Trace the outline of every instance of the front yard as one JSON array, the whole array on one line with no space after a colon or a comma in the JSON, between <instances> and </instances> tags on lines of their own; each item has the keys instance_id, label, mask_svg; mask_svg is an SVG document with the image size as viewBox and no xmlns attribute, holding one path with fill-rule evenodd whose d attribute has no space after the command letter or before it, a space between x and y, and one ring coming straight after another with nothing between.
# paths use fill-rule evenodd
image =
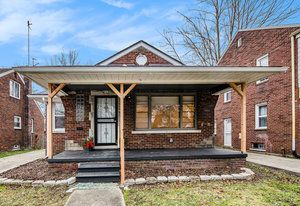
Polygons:
<instances>
[{"instance_id":1,"label":"front yard","mask_svg":"<svg viewBox=\"0 0 300 206\"><path fill-rule=\"evenodd\" d=\"M163 206L166 205L170 206L203 205L250 205L284 205L288 206L293 205L300 205L300 178L282 171L275 170L252 164L248 164L248 167L252 169L256 174L256 178L251 181L223 181L207 182L185 183L138 186L132 187L124 193L126 205L131 206L140 205L138 206L155 205Z\"/></svg>"},{"instance_id":2,"label":"front yard","mask_svg":"<svg viewBox=\"0 0 300 206\"><path fill-rule=\"evenodd\" d=\"M40 205L63 206L67 200L69 194L66 193L66 187L31 187L9 186L4 186L0 185L0 205L3 206L20 206L18 205L27 206L36 206Z\"/></svg>"},{"instance_id":3,"label":"front yard","mask_svg":"<svg viewBox=\"0 0 300 206\"><path fill-rule=\"evenodd\" d=\"M35 150L28 149L24 149L26 150L22 150L10 151L0 152L0 158L2 158L14 155L26 153L33 151Z\"/></svg>"}]
</instances>

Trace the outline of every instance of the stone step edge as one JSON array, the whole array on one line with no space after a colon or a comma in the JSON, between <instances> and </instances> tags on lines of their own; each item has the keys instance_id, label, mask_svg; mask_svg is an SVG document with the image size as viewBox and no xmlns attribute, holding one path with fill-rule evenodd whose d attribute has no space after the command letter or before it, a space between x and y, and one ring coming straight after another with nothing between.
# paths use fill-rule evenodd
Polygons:
<instances>
[{"instance_id":1,"label":"stone step edge","mask_svg":"<svg viewBox=\"0 0 300 206\"><path fill-rule=\"evenodd\" d=\"M32 187L41 186L47 187L62 186L66 186L74 184L76 181L76 177L71 177L67 179L61 180L51 180L47 181L41 180L25 180L17 179L1 178L0 176L0 185L10 185L29 186L34 186Z\"/></svg>"},{"instance_id":2,"label":"stone step edge","mask_svg":"<svg viewBox=\"0 0 300 206\"><path fill-rule=\"evenodd\" d=\"M233 174L227 175L229 174L221 175L209 175L189 176L167 176L150 177L144 178L128 179L126 180L124 185L124 189L129 186L134 185L147 184L151 184L173 182L179 182L200 181L205 181L226 180L251 180L254 176L255 174L251 169L247 168L241 168L242 172L237 174Z\"/></svg>"}]
</instances>

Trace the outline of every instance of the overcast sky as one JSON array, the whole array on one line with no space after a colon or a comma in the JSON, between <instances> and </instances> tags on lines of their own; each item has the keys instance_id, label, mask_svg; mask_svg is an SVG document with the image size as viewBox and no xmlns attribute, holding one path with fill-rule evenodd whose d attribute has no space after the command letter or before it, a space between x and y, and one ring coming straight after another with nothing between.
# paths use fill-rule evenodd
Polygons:
<instances>
[{"instance_id":1,"label":"overcast sky","mask_svg":"<svg viewBox=\"0 0 300 206\"><path fill-rule=\"evenodd\" d=\"M59 53L63 50L75 49L79 52L80 64L94 64L133 43L142 39L155 46L159 46L162 40L159 32L166 28L173 28L181 24L181 20L177 14L177 11L185 12L189 8L193 8L195 4L195 0L91 0L84 1L80 0L0 0L0 67L8 67L27 64L27 30L26 23L28 19L32 22L31 39L31 49L32 57L36 58L41 66L54 55ZM293 23L300 22L299 16L288 23Z\"/></svg>"}]
</instances>

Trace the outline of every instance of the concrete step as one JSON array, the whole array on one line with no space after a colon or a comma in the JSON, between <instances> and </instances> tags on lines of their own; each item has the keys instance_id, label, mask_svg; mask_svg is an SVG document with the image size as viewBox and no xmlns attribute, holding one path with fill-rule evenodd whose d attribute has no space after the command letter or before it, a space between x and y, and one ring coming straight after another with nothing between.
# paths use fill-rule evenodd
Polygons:
<instances>
[{"instance_id":1,"label":"concrete step","mask_svg":"<svg viewBox=\"0 0 300 206\"><path fill-rule=\"evenodd\" d=\"M118 182L120 178L119 172L79 172L76 177L77 182L86 182L101 183L114 182Z\"/></svg>"}]
</instances>

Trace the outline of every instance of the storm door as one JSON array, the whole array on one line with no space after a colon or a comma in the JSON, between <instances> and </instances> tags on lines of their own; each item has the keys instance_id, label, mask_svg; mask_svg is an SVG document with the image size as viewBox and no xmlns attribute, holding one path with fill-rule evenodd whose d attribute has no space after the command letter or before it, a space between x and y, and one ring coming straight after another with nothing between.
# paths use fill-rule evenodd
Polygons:
<instances>
[{"instance_id":1,"label":"storm door","mask_svg":"<svg viewBox=\"0 0 300 206\"><path fill-rule=\"evenodd\" d=\"M99 97L95 97L95 145L116 145L117 143L117 107L117 97L111 96L103 96Z\"/></svg>"}]
</instances>

